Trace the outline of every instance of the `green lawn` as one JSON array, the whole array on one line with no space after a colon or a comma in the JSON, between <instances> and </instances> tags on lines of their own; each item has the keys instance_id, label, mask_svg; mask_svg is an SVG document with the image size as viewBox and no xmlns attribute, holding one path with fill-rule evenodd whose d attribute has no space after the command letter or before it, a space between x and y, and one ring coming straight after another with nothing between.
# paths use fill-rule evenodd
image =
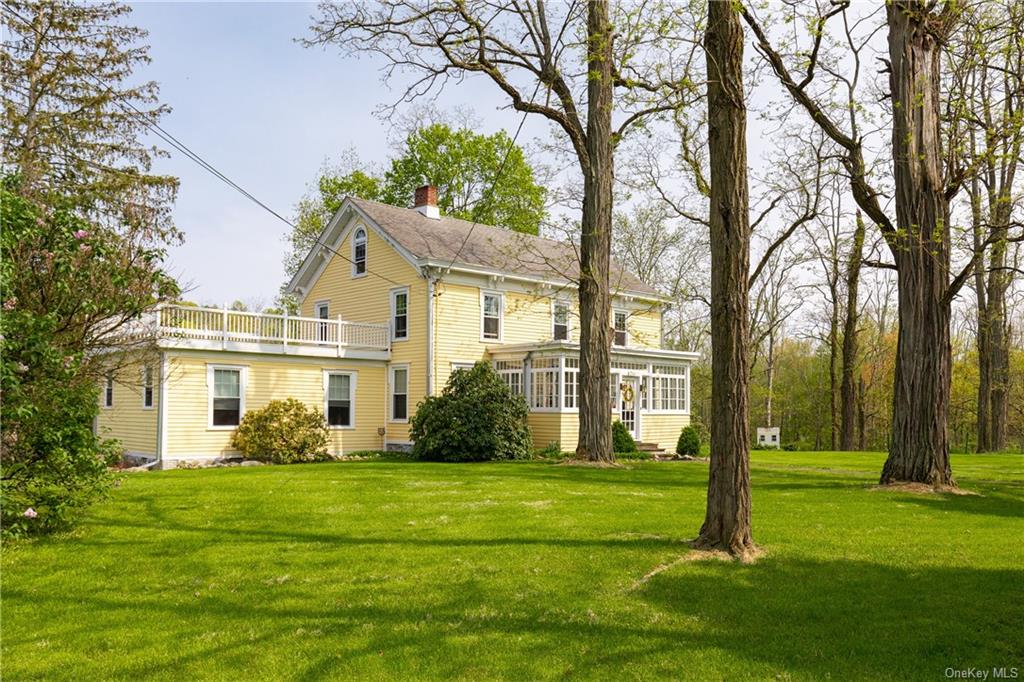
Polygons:
<instances>
[{"instance_id":1,"label":"green lawn","mask_svg":"<svg viewBox=\"0 0 1024 682\"><path fill-rule=\"evenodd\" d=\"M680 561L644 582L644 575L683 556L703 517L707 467L699 463L630 463L626 468L598 469L539 463L444 465L384 461L134 474L70 536L5 546L2 561L2 670L4 680L142 678L177 679L612 678L944 679L945 668L1024 666L1024 456L956 456L953 467L960 484L981 496L918 495L870 490L883 460L880 454L753 452L754 537L769 553L756 564Z\"/></svg>"}]
</instances>

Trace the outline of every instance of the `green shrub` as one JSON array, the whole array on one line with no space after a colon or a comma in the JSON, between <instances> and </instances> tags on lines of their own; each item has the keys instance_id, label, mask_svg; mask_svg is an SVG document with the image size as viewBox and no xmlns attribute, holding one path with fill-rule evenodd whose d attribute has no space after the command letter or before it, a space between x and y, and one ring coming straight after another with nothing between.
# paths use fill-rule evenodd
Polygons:
<instances>
[{"instance_id":1,"label":"green shrub","mask_svg":"<svg viewBox=\"0 0 1024 682\"><path fill-rule=\"evenodd\" d=\"M285 400L274 400L261 409L247 412L232 437L232 446L240 451L249 459L266 460L281 464L330 460L327 450L329 432L322 412L314 408L309 408L302 402L291 397Z\"/></svg>"},{"instance_id":2,"label":"green shrub","mask_svg":"<svg viewBox=\"0 0 1024 682\"><path fill-rule=\"evenodd\" d=\"M411 422L410 434L414 444L412 452L416 459L447 462L528 459L531 451L531 437L527 422L528 409L523 396L512 394L505 382L487 362L477 362L472 369L453 372L440 396L430 396L419 404Z\"/></svg>"},{"instance_id":3,"label":"green shrub","mask_svg":"<svg viewBox=\"0 0 1024 682\"><path fill-rule=\"evenodd\" d=\"M615 420L612 425L613 453L634 453L638 450L634 439L621 421Z\"/></svg>"},{"instance_id":4,"label":"green shrub","mask_svg":"<svg viewBox=\"0 0 1024 682\"><path fill-rule=\"evenodd\" d=\"M676 449L676 453L680 455L696 456L700 453L701 440L700 433L697 427L690 425L683 428L678 439Z\"/></svg>"},{"instance_id":5,"label":"green shrub","mask_svg":"<svg viewBox=\"0 0 1024 682\"><path fill-rule=\"evenodd\" d=\"M559 441L550 441L546 447L535 450L533 454L535 459L560 459L563 455Z\"/></svg>"},{"instance_id":6,"label":"green shrub","mask_svg":"<svg viewBox=\"0 0 1024 682\"><path fill-rule=\"evenodd\" d=\"M614 453L616 459L631 460L650 460L655 457L649 452L638 450L630 452L618 452Z\"/></svg>"}]
</instances>

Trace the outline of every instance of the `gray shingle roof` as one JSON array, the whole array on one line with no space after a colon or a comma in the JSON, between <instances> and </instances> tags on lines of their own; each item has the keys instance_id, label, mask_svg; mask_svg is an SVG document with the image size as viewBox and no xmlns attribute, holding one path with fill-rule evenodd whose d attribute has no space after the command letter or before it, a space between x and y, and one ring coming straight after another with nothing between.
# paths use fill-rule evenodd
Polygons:
<instances>
[{"instance_id":1,"label":"gray shingle roof","mask_svg":"<svg viewBox=\"0 0 1024 682\"><path fill-rule=\"evenodd\" d=\"M450 262L457 257L456 264L472 266L513 274L556 280L579 280L578 254L574 245L487 225L447 217L429 218L414 210L351 197L352 203L367 215L384 231L417 259ZM611 267L612 290L660 296L659 292L613 260Z\"/></svg>"}]
</instances>

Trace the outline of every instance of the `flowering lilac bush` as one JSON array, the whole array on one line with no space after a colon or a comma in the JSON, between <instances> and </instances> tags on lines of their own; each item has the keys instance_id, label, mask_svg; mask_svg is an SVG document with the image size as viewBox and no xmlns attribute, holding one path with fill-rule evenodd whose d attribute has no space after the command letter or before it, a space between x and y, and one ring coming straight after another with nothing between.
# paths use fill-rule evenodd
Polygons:
<instances>
[{"instance_id":1,"label":"flowering lilac bush","mask_svg":"<svg viewBox=\"0 0 1024 682\"><path fill-rule=\"evenodd\" d=\"M83 509L107 491L114 480L108 468L119 460L122 452L118 442L102 440L93 434L92 424L98 410L100 358L114 357L101 351L117 351L116 338L108 333L120 321L131 320L152 303L178 290L159 269L160 251L133 251L119 232L86 223L76 212L55 207L40 208L17 194L17 182L6 177L0 181L0 375L0 411L0 526L5 535L37 534L66 528L76 521Z\"/></svg>"}]
</instances>

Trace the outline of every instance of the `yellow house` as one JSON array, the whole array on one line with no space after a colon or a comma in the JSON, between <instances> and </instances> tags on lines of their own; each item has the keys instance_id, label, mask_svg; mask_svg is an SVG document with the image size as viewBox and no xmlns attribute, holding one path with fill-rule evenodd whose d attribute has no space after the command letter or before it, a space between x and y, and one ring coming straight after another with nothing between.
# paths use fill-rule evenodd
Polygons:
<instances>
[{"instance_id":1,"label":"yellow house","mask_svg":"<svg viewBox=\"0 0 1024 682\"><path fill-rule=\"evenodd\" d=\"M415 208L407 209L354 198L347 199L332 218L286 289L299 301L299 316L273 315L181 306L161 306L148 321L158 338L159 360L111 375L103 388L97 428L104 435L121 439L130 455L155 461L162 467L231 455L230 436L246 410L259 408L271 400L295 397L323 411L330 427L332 453L410 447L409 420L421 399L439 392L452 372L482 360L491 362L513 391L526 397L535 447L557 442L564 451L576 447L579 356L576 292L578 261L573 245L440 216L433 186L417 190ZM661 349L662 311L668 300L636 277L613 264L612 418L620 419L638 440L670 451L690 415L690 364L697 354Z\"/></svg>"}]
</instances>

